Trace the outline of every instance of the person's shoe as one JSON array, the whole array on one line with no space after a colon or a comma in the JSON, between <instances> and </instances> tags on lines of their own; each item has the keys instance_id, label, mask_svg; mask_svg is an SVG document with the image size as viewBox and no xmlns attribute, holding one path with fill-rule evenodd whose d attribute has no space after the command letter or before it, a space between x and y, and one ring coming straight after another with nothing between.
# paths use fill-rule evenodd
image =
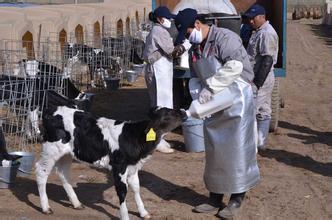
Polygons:
<instances>
[{"instance_id":1,"label":"person's shoe","mask_svg":"<svg viewBox=\"0 0 332 220\"><path fill-rule=\"evenodd\" d=\"M233 217L235 217L240 210L241 206L241 204L235 201L230 201L228 205L223 209L218 212L218 216L224 219L233 219Z\"/></svg>"},{"instance_id":2,"label":"person's shoe","mask_svg":"<svg viewBox=\"0 0 332 220\"><path fill-rule=\"evenodd\" d=\"M172 149L169 143L163 139L161 139L160 143L157 145L156 150L162 153L167 153L167 154L175 152L174 151L174 149Z\"/></svg>"},{"instance_id":3,"label":"person's shoe","mask_svg":"<svg viewBox=\"0 0 332 220\"><path fill-rule=\"evenodd\" d=\"M221 206L222 202L223 194L219 194L210 192L209 195L209 201L206 203L204 203L195 207L193 211L200 213L207 213L214 212L218 211Z\"/></svg>"},{"instance_id":4,"label":"person's shoe","mask_svg":"<svg viewBox=\"0 0 332 220\"><path fill-rule=\"evenodd\" d=\"M221 206L221 204L204 203L199 205L194 208L194 211L198 213L206 213L217 212Z\"/></svg>"},{"instance_id":5,"label":"person's shoe","mask_svg":"<svg viewBox=\"0 0 332 220\"><path fill-rule=\"evenodd\" d=\"M227 206L223 209L218 212L218 216L222 218L223 219L233 219L233 217L235 217L240 210L242 202L244 198L245 194L245 191L244 193L234 194L232 194L229 202Z\"/></svg>"}]
</instances>

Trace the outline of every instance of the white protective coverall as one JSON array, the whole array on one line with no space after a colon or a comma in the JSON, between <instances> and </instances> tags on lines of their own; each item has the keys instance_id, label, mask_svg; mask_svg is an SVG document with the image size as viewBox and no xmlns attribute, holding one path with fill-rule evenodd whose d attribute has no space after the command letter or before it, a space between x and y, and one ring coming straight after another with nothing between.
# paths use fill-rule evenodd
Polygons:
<instances>
[{"instance_id":1,"label":"white protective coverall","mask_svg":"<svg viewBox=\"0 0 332 220\"><path fill-rule=\"evenodd\" d=\"M158 106L162 107L173 108L173 94L172 90L173 82L173 61L169 55L174 50L173 41L167 29L159 24L155 24L146 39L145 48L143 54L144 59L147 63L145 71L145 78L150 98L151 106L153 107Z\"/></svg>"},{"instance_id":2,"label":"white protective coverall","mask_svg":"<svg viewBox=\"0 0 332 220\"><path fill-rule=\"evenodd\" d=\"M278 36L276 32L273 27L269 23L267 20L263 25L253 32L249 41L247 49L247 54L248 52L250 62L253 67L255 75L259 70L261 61L263 56L270 55L273 59L273 64L269 73L262 87L258 90L256 100L256 104L258 131L258 147L264 146L268 135L271 116L272 111L271 108L271 98L275 80L274 73L274 65L276 64L278 55Z\"/></svg>"},{"instance_id":3,"label":"white protective coverall","mask_svg":"<svg viewBox=\"0 0 332 220\"><path fill-rule=\"evenodd\" d=\"M230 193L242 193L247 191L253 187L258 183L260 176L256 158L256 152L257 142L255 110L252 88L250 84L243 79L243 71L250 70L250 65L246 52L242 53L244 49L239 49L238 45L241 45L241 41L235 33L223 28L218 28L212 25L205 45L201 55L202 59L216 58L217 65L225 67L217 68L217 72L211 73L206 71L208 67L203 67L199 73L195 70L200 69L195 67L198 61L194 50L189 51L190 57L190 70L195 72L203 85L206 86L215 93L227 87L235 97L232 105L229 107L212 115L208 118L204 120L204 136L206 155L206 163L204 175L205 185L210 192L221 194ZM239 61L242 65L239 71Z\"/></svg>"}]
</instances>

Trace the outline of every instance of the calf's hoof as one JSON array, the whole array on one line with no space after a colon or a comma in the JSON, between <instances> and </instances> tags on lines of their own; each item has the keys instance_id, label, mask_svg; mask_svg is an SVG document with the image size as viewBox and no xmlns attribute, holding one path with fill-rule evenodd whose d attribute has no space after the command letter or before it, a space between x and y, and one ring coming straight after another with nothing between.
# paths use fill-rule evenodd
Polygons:
<instances>
[{"instance_id":1,"label":"calf's hoof","mask_svg":"<svg viewBox=\"0 0 332 220\"><path fill-rule=\"evenodd\" d=\"M48 208L48 209L44 211L43 209L43 213L45 213L43 214L50 215L54 213L52 209L50 208Z\"/></svg>"},{"instance_id":2,"label":"calf's hoof","mask_svg":"<svg viewBox=\"0 0 332 220\"><path fill-rule=\"evenodd\" d=\"M85 209L85 206L82 204L76 207L73 208L77 210L81 210Z\"/></svg>"},{"instance_id":3,"label":"calf's hoof","mask_svg":"<svg viewBox=\"0 0 332 220\"><path fill-rule=\"evenodd\" d=\"M151 219L151 215L150 214L146 214L143 218L144 220L147 219Z\"/></svg>"}]
</instances>

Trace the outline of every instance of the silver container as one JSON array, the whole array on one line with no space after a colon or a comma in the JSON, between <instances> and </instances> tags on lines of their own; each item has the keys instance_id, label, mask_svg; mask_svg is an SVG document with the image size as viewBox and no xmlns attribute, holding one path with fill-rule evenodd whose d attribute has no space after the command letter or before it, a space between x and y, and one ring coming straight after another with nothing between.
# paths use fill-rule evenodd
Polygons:
<instances>
[{"instance_id":1,"label":"silver container","mask_svg":"<svg viewBox=\"0 0 332 220\"><path fill-rule=\"evenodd\" d=\"M17 155L22 156L21 158L16 161L18 161L20 162L20 166L19 166L17 175L21 177L29 177L27 176L31 175L33 166L34 164L35 157L33 153L29 152L17 151L15 152L10 152L11 155Z\"/></svg>"},{"instance_id":2,"label":"silver container","mask_svg":"<svg viewBox=\"0 0 332 220\"><path fill-rule=\"evenodd\" d=\"M7 167L0 166L0 188L8 188L14 184L17 174L18 169L20 165L20 163L16 161L14 162L13 162L11 166Z\"/></svg>"},{"instance_id":3,"label":"silver container","mask_svg":"<svg viewBox=\"0 0 332 220\"><path fill-rule=\"evenodd\" d=\"M132 70L127 70L126 73L126 78L129 83L134 83L138 77L138 73L136 71Z\"/></svg>"},{"instance_id":4,"label":"silver container","mask_svg":"<svg viewBox=\"0 0 332 220\"><path fill-rule=\"evenodd\" d=\"M133 71L135 71L138 75L141 74L142 74L145 64L134 64L132 65Z\"/></svg>"}]
</instances>

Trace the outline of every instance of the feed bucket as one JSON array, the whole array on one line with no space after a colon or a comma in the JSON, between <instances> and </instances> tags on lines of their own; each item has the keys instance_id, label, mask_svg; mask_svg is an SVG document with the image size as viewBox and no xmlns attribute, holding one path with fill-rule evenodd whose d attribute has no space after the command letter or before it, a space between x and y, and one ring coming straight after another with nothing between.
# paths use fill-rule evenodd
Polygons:
<instances>
[{"instance_id":1,"label":"feed bucket","mask_svg":"<svg viewBox=\"0 0 332 220\"><path fill-rule=\"evenodd\" d=\"M8 188L14 184L17 174L18 169L20 165L20 163L16 161L15 161L11 164L12 165L7 167L1 166L0 167L0 188Z\"/></svg>"},{"instance_id":2,"label":"feed bucket","mask_svg":"<svg viewBox=\"0 0 332 220\"><path fill-rule=\"evenodd\" d=\"M19 166L17 175L21 177L27 177L32 174L32 170L34 163L35 157L33 153L20 151L15 151L17 152L12 152L9 154L14 155L16 155L23 156L16 161L18 161L20 162L20 166Z\"/></svg>"},{"instance_id":3,"label":"feed bucket","mask_svg":"<svg viewBox=\"0 0 332 220\"><path fill-rule=\"evenodd\" d=\"M120 83L120 79L118 78L108 77L110 78L105 78L107 88L111 90L117 90L119 87Z\"/></svg>"},{"instance_id":4,"label":"feed bucket","mask_svg":"<svg viewBox=\"0 0 332 220\"><path fill-rule=\"evenodd\" d=\"M186 120L186 121L182 123L182 129L184 138L185 148L187 152L201 152L205 151L204 139L203 126L203 120L190 117Z\"/></svg>"},{"instance_id":5,"label":"feed bucket","mask_svg":"<svg viewBox=\"0 0 332 220\"><path fill-rule=\"evenodd\" d=\"M146 64L134 64L132 65L133 71L135 71L138 75L143 73L143 69L145 65Z\"/></svg>"},{"instance_id":6,"label":"feed bucket","mask_svg":"<svg viewBox=\"0 0 332 220\"><path fill-rule=\"evenodd\" d=\"M138 76L138 73L133 70L127 70L126 73L126 78L129 83L134 83L136 80Z\"/></svg>"}]
</instances>

